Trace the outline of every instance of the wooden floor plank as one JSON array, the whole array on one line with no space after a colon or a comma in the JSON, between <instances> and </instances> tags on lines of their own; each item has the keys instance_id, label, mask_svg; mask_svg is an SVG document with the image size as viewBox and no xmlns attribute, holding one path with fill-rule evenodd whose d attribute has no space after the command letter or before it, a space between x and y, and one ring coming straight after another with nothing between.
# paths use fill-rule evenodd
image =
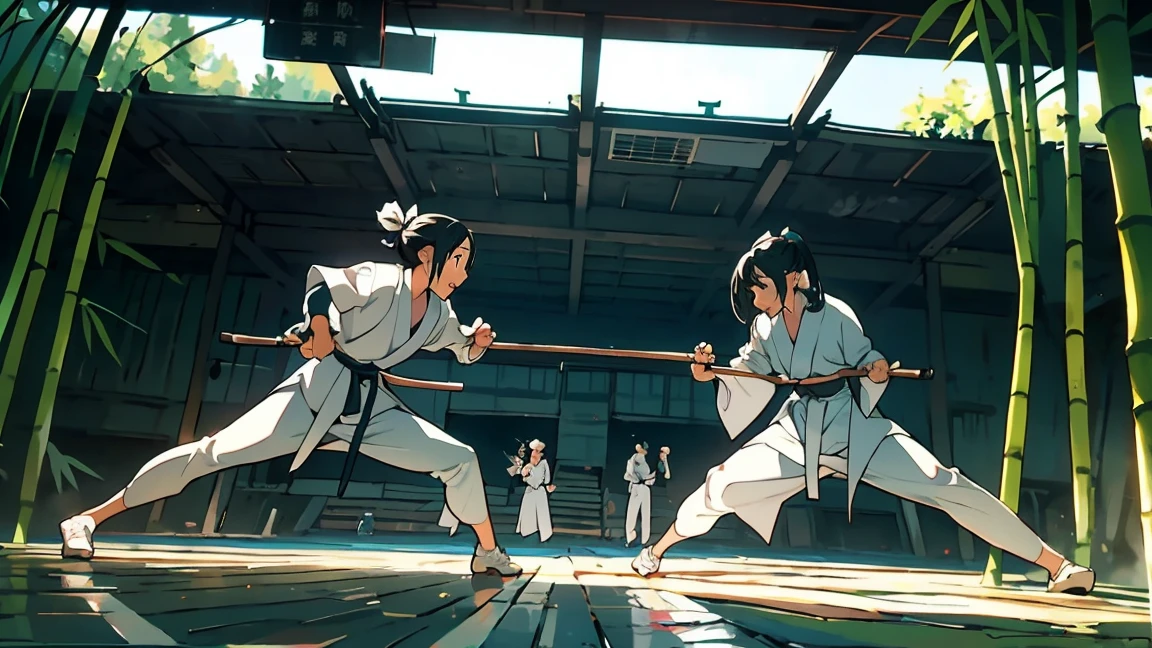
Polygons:
<instances>
[{"instance_id":1,"label":"wooden floor plank","mask_svg":"<svg viewBox=\"0 0 1152 648\"><path fill-rule=\"evenodd\" d=\"M582 587L575 584L557 584L549 595L549 606L556 615L554 645L558 647L570 648L600 648L602 644L592 618L592 614Z\"/></svg>"},{"instance_id":2,"label":"wooden floor plank","mask_svg":"<svg viewBox=\"0 0 1152 648\"><path fill-rule=\"evenodd\" d=\"M528 584L516 599L512 606L489 635L490 645L511 648L532 648L538 635L549 593L553 585L548 581L534 580Z\"/></svg>"}]
</instances>

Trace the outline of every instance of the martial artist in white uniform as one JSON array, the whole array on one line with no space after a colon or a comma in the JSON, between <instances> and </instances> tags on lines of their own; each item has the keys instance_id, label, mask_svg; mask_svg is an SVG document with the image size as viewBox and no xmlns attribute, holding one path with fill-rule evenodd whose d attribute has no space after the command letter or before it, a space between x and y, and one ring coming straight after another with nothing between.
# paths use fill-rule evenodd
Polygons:
<instances>
[{"instance_id":1,"label":"martial artist in white uniform","mask_svg":"<svg viewBox=\"0 0 1152 648\"><path fill-rule=\"evenodd\" d=\"M531 452L529 463L522 468L521 476L526 486L519 511L516 531L525 538L539 531L541 542L546 542L553 534L553 530L548 497L555 487L552 483L552 477L548 461L544 457L545 444L538 440L532 440L529 445Z\"/></svg>"},{"instance_id":2,"label":"martial artist in white uniform","mask_svg":"<svg viewBox=\"0 0 1152 648\"><path fill-rule=\"evenodd\" d=\"M419 350L436 351L449 349L463 365L478 361L496 334L478 319L472 326L462 326L446 297L466 280L474 253L473 237L464 225L446 215L416 215L415 207L405 216L393 202L377 215L388 236L384 242L397 248L403 264L365 262L348 268L312 267L308 272L303 324L293 327L285 336L301 343L300 352L310 359L251 410L214 435L168 450L146 464L125 489L101 506L60 523L64 557L92 558L94 527L118 512L179 494L192 480L226 469L294 454L294 472L316 448L357 452L402 469L429 474L444 482L446 504L443 518L449 525L461 520L475 529L479 541L472 562L473 571L514 575L521 571L496 544L489 516L484 485L475 452L405 406L381 379L379 372L399 364ZM341 491L351 475L352 454L341 478Z\"/></svg>"},{"instance_id":3,"label":"martial artist in white uniform","mask_svg":"<svg viewBox=\"0 0 1152 648\"><path fill-rule=\"evenodd\" d=\"M786 231L780 238L765 234L738 263L731 282L732 307L739 321L750 324L750 340L731 363L732 368L764 375L780 375L797 379L831 375L844 368L867 368L869 375L861 379L858 398L844 379L795 389L771 424L720 465L710 469L704 483L682 503L673 526L654 547L646 547L633 562L633 569L644 576L657 572L664 552L677 542L707 533L721 516L733 512L768 542L783 502L805 489L810 500L819 498L819 479L829 475L847 479L849 516L855 491L861 481L910 501L943 510L964 527L993 546L1042 566L1050 573L1049 591L1085 594L1094 587L1094 572L1069 562L1049 547L1003 503L954 468L947 468L898 425L873 411L887 385L889 365L864 333L854 312L843 302L823 292L812 256L800 236ZM764 411L776 387L759 379L715 375L709 364L714 361L711 345L702 344L695 350L694 377L700 381L716 381L718 414L733 440Z\"/></svg>"},{"instance_id":4,"label":"martial artist in white uniform","mask_svg":"<svg viewBox=\"0 0 1152 648\"><path fill-rule=\"evenodd\" d=\"M651 528L651 488L656 479L656 474L652 472L646 460L647 443L636 445L636 451L630 458L626 467L624 478L628 483L629 496L626 514L625 527L626 546L630 546L637 537L636 526L639 519L641 544L648 544Z\"/></svg>"}]
</instances>

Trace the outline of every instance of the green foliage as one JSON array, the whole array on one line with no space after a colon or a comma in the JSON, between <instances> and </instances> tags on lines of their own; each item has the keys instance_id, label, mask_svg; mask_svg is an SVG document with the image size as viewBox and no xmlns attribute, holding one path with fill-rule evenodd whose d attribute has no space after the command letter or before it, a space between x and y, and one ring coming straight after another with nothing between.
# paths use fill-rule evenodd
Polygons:
<instances>
[{"instance_id":1,"label":"green foliage","mask_svg":"<svg viewBox=\"0 0 1152 648\"><path fill-rule=\"evenodd\" d=\"M131 327L147 335L145 330L111 310L85 299L81 299L80 303L83 332L88 350L92 351L92 336L93 330L105 349L117 364L122 365L106 327L98 312L101 311L112 316Z\"/></svg>"},{"instance_id":2,"label":"green foliage","mask_svg":"<svg viewBox=\"0 0 1152 648\"><path fill-rule=\"evenodd\" d=\"M67 481L74 489L79 489L73 468L99 480L104 480L101 476L76 458L63 454L50 440L47 444L47 456L50 468L58 493L63 493L63 482Z\"/></svg>"},{"instance_id":3,"label":"green foliage","mask_svg":"<svg viewBox=\"0 0 1152 648\"><path fill-rule=\"evenodd\" d=\"M97 231L97 248L99 263L103 266L107 247L153 271L162 272L161 268L154 262L125 242L109 238ZM178 284L183 285L182 280L176 275L172 273L165 273L166 277Z\"/></svg>"},{"instance_id":4,"label":"green foliage","mask_svg":"<svg viewBox=\"0 0 1152 648\"><path fill-rule=\"evenodd\" d=\"M1144 33L1152 29L1152 14L1148 14L1139 20L1130 28L1129 33L1130 37Z\"/></svg>"},{"instance_id":5,"label":"green foliage","mask_svg":"<svg viewBox=\"0 0 1152 648\"><path fill-rule=\"evenodd\" d=\"M909 50L940 17L948 8L962 1L963 0L936 0L925 12L913 32L906 50ZM973 4L978 0L969 0Z\"/></svg>"},{"instance_id":6,"label":"green foliage","mask_svg":"<svg viewBox=\"0 0 1152 648\"><path fill-rule=\"evenodd\" d=\"M177 50L153 67L148 77L152 91L179 94L198 94L240 96L244 95L244 87L240 80L234 63L225 55L218 55L210 44L203 39L197 39ZM160 58L174 46L192 37L196 32L187 15L155 14L140 30L139 34L129 32L124 34L108 56L101 79L103 85L114 90L121 90L126 87L136 72Z\"/></svg>"},{"instance_id":7,"label":"green foliage","mask_svg":"<svg viewBox=\"0 0 1152 648\"><path fill-rule=\"evenodd\" d=\"M972 139L976 123L969 113L971 106L969 99L970 84L965 79L953 79L945 88L943 97L926 96L922 90L916 100L904 108L902 112L907 119L898 125L899 130L911 132L924 137L951 139Z\"/></svg>"},{"instance_id":8,"label":"green foliage","mask_svg":"<svg viewBox=\"0 0 1152 648\"><path fill-rule=\"evenodd\" d=\"M1040 50L1049 66L1050 67L1054 64L1044 31L1036 14L1029 10L1026 14L1028 25L1028 32Z\"/></svg>"},{"instance_id":9,"label":"green foliage","mask_svg":"<svg viewBox=\"0 0 1152 648\"><path fill-rule=\"evenodd\" d=\"M280 91L285 85L284 81L279 78L275 75L275 69L271 64L267 64L264 75L256 74L256 81L251 90L251 97L270 99L281 99Z\"/></svg>"},{"instance_id":10,"label":"green foliage","mask_svg":"<svg viewBox=\"0 0 1152 648\"><path fill-rule=\"evenodd\" d=\"M338 90L330 71L326 66L311 63L285 62L285 71L284 84L280 92L280 98L289 101L312 102L330 102L333 96Z\"/></svg>"}]
</instances>

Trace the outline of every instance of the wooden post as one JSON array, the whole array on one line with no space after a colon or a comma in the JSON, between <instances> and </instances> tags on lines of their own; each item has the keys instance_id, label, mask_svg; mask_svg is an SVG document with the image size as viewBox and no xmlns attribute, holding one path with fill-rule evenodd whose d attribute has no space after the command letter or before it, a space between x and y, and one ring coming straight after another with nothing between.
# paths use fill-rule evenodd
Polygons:
<instances>
[{"instance_id":1,"label":"wooden post","mask_svg":"<svg viewBox=\"0 0 1152 648\"><path fill-rule=\"evenodd\" d=\"M195 432L205 392L210 349L217 335L216 326L218 310L236 234L235 226L222 225L217 247L217 252L209 280L198 332L198 336L185 406L178 435L178 446L195 441ZM159 524L162 516L165 500L158 500L153 506L148 522L147 530L152 533Z\"/></svg>"},{"instance_id":2,"label":"wooden post","mask_svg":"<svg viewBox=\"0 0 1152 648\"><path fill-rule=\"evenodd\" d=\"M926 262L923 273L926 294L929 355L929 362L935 371L935 379L930 382L930 433L933 452L943 465L951 467L955 465L953 454L953 439L948 394L948 374L942 300L941 268L939 262ZM971 534L960 526L958 532L959 551L962 559L968 561L975 559L974 543Z\"/></svg>"}]
</instances>

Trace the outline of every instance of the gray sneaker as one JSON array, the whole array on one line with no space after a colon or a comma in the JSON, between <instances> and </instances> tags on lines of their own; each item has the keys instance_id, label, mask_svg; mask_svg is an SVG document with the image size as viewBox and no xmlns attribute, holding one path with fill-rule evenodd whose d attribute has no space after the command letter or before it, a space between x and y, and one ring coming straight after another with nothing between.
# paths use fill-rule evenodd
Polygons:
<instances>
[{"instance_id":1,"label":"gray sneaker","mask_svg":"<svg viewBox=\"0 0 1152 648\"><path fill-rule=\"evenodd\" d=\"M1069 561L1065 560L1054 578L1049 581L1048 591L1052 593L1062 593L1072 595L1086 595L1093 590L1095 583L1095 574L1091 569L1077 565Z\"/></svg>"},{"instance_id":2,"label":"gray sneaker","mask_svg":"<svg viewBox=\"0 0 1152 648\"><path fill-rule=\"evenodd\" d=\"M520 566L512 562L505 551L498 547L489 552L477 546L471 564L473 574L484 574L504 576L519 576L523 571Z\"/></svg>"}]
</instances>

